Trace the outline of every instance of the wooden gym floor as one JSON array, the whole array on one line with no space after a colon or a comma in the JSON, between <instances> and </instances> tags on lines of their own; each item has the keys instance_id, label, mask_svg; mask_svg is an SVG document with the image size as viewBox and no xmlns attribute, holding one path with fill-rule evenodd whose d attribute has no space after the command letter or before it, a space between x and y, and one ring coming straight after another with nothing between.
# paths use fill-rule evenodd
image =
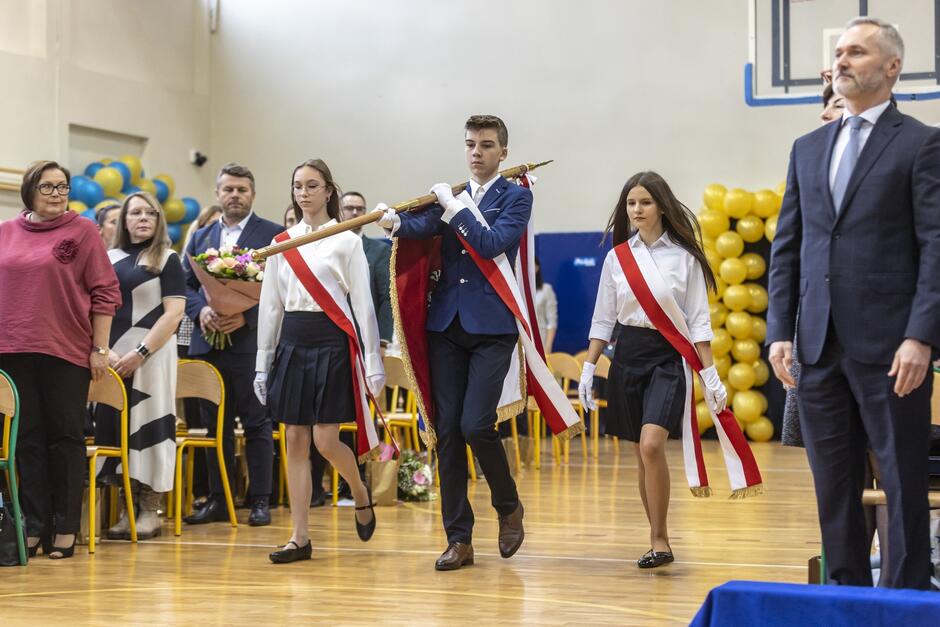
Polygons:
<instances>
[{"instance_id":1,"label":"wooden gym floor","mask_svg":"<svg viewBox=\"0 0 940 627\"><path fill-rule=\"evenodd\" d=\"M648 529L636 488L636 465L631 446L624 445L617 459L609 442L602 442L600 460L584 463L578 439L572 445L569 467L545 464L541 470L525 469L517 480L526 511L526 541L519 553L509 560L500 559L496 545L497 524L484 480L471 485L470 494L477 517L474 541L476 564L453 573L434 572L433 562L446 545L439 517L439 501L377 508L378 526L372 542L360 543L355 533L351 507L311 509L309 518L314 546L314 560L287 565L271 565L266 554L290 535L287 508L273 509L273 525L260 528L222 523L183 528L183 536L174 539L170 523L164 525L162 537L135 545L105 540L92 557L80 546L74 558L57 563L40 556L24 568L0 568L0 621L4 625L96 624L149 625L186 624L216 625L347 624L413 625L578 624L658 625L688 623L711 588L732 579L805 583L808 557L818 553L819 541L811 479L803 451L774 443L752 444L768 492L757 498L731 502L717 442L705 441L707 463L717 494L709 499L694 499L684 485L679 441L670 441L668 451L673 483L670 517L671 539L677 562L653 571L639 571L633 561L648 549ZM245 522L248 510L239 510L239 519Z\"/></svg>"}]
</instances>

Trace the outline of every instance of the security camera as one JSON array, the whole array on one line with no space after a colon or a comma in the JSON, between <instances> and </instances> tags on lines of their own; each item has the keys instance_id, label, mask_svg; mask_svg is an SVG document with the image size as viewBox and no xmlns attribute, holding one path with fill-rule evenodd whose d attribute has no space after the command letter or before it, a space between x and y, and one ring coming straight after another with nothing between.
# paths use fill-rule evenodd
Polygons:
<instances>
[{"instance_id":1,"label":"security camera","mask_svg":"<svg viewBox=\"0 0 940 627\"><path fill-rule=\"evenodd\" d=\"M202 153L196 149L190 149L190 162L198 167L203 166L208 160L208 156Z\"/></svg>"}]
</instances>

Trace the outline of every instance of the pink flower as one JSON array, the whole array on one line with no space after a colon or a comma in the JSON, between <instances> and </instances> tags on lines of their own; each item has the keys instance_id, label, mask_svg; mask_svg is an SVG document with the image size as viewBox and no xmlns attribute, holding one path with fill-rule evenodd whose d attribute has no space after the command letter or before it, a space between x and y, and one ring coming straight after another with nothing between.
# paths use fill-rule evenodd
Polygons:
<instances>
[{"instance_id":1,"label":"pink flower","mask_svg":"<svg viewBox=\"0 0 940 627\"><path fill-rule=\"evenodd\" d=\"M421 469L413 473L412 480L415 485L422 486L428 485L429 480Z\"/></svg>"}]
</instances>

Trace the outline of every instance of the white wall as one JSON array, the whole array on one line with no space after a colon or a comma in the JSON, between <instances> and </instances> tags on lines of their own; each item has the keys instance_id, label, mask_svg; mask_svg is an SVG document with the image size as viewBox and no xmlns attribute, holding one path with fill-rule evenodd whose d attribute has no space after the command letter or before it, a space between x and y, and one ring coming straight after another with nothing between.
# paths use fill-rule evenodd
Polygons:
<instances>
[{"instance_id":1,"label":"white wall","mask_svg":"<svg viewBox=\"0 0 940 627\"><path fill-rule=\"evenodd\" d=\"M702 188L712 181L748 188L773 187L784 178L792 139L817 125L818 105L748 108L743 101L742 71L747 55L747 5L746 1L542 0L435 2L431 0L355 1L222 0L219 32L212 38L212 154L214 166L229 159L245 162L258 176L257 210L273 219L289 201L288 185L292 166L311 156L324 157L340 185L365 192L369 203L399 201L424 193L434 182L465 180L461 126L470 113L500 114L510 128L510 156L506 164L555 158L556 162L544 170L536 193L539 231L596 230L603 227L625 179L639 169L658 169L693 210L699 209ZM902 103L903 111L930 121L940 121L940 103Z\"/></svg>"},{"instance_id":2,"label":"white wall","mask_svg":"<svg viewBox=\"0 0 940 627\"><path fill-rule=\"evenodd\" d=\"M74 145L69 130L72 124L142 138L141 155L148 177L164 171L175 177L178 195L194 195L204 200L211 189L212 175L188 164L189 147L209 149L209 37L205 0L0 0L0 72L4 96L0 100L0 124L3 130L0 145L0 167L24 168L32 160L47 158L62 161L78 173L95 155ZM21 205L18 194L0 191L0 219L10 217Z\"/></svg>"}]
</instances>

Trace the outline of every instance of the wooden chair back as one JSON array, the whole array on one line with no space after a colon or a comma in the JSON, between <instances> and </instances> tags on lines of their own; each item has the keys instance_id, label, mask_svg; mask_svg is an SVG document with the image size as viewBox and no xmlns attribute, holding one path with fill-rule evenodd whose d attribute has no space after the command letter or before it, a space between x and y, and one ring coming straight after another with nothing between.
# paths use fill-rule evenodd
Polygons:
<instances>
[{"instance_id":1,"label":"wooden chair back","mask_svg":"<svg viewBox=\"0 0 940 627\"><path fill-rule=\"evenodd\" d=\"M224 400L224 384L220 374L217 369L206 361L200 360L182 359L178 361L176 399L195 398L207 400L217 405L221 405Z\"/></svg>"},{"instance_id":2,"label":"wooden chair back","mask_svg":"<svg viewBox=\"0 0 940 627\"><path fill-rule=\"evenodd\" d=\"M396 356L386 355L383 360L386 378L386 386L391 387L397 387L411 391L411 384L406 373L403 361L400 357Z\"/></svg>"},{"instance_id":3,"label":"wooden chair back","mask_svg":"<svg viewBox=\"0 0 940 627\"><path fill-rule=\"evenodd\" d=\"M602 354L598 359L595 371L594 376L600 378L607 379L609 375L609 370L611 365L611 361L607 356Z\"/></svg>"},{"instance_id":4,"label":"wooden chair back","mask_svg":"<svg viewBox=\"0 0 940 627\"><path fill-rule=\"evenodd\" d=\"M562 380L562 387L565 393L568 393L571 381L576 382L580 380L581 371L581 367L577 361L571 354L556 352L548 355L546 359L548 367L554 375Z\"/></svg>"},{"instance_id":5,"label":"wooden chair back","mask_svg":"<svg viewBox=\"0 0 940 627\"><path fill-rule=\"evenodd\" d=\"M87 399L89 403L100 403L108 406L118 411L124 411L127 405L127 401L126 390L120 377L113 369L108 368L107 375L96 381L92 380L89 387L88 397Z\"/></svg>"}]
</instances>

